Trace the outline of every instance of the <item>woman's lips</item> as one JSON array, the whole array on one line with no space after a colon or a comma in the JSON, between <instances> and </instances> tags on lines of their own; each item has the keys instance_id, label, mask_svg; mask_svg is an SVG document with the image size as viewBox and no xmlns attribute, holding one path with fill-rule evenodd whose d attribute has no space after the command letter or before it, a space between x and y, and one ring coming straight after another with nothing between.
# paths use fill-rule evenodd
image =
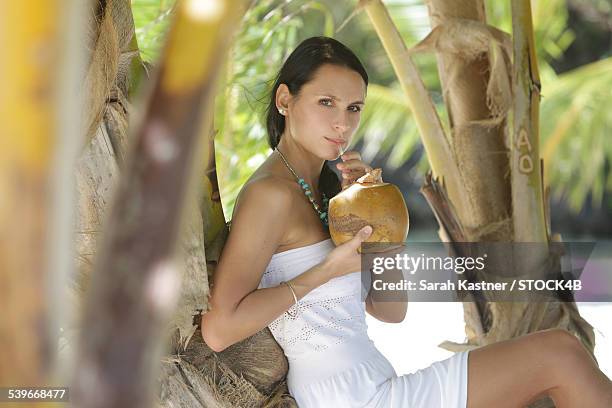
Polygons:
<instances>
[{"instance_id":1,"label":"woman's lips","mask_svg":"<svg viewBox=\"0 0 612 408\"><path fill-rule=\"evenodd\" d=\"M344 145L346 141L341 139L334 139L325 137L325 139L338 146L340 146Z\"/></svg>"}]
</instances>

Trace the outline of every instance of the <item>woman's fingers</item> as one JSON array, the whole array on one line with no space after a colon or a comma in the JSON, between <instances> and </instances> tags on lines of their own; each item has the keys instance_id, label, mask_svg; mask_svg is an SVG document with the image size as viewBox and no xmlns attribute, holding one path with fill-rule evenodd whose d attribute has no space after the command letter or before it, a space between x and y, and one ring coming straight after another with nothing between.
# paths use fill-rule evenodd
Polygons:
<instances>
[{"instance_id":1,"label":"woman's fingers","mask_svg":"<svg viewBox=\"0 0 612 408\"><path fill-rule=\"evenodd\" d=\"M372 171L372 167L368 166L368 165L361 161L354 161L350 163L338 163L338 169L342 171L342 179L351 179L356 180L360 177L369 172Z\"/></svg>"},{"instance_id":2,"label":"woman's fingers","mask_svg":"<svg viewBox=\"0 0 612 408\"><path fill-rule=\"evenodd\" d=\"M372 170L372 167L362 161L360 153L356 151L351 151L344 153L341 157L343 162L335 164L342 173L342 187L344 188L353 183L360 177Z\"/></svg>"},{"instance_id":3,"label":"woman's fingers","mask_svg":"<svg viewBox=\"0 0 612 408\"><path fill-rule=\"evenodd\" d=\"M359 172L361 173L342 173L341 186L343 189L349 186L357 181L357 179L363 176L363 173Z\"/></svg>"},{"instance_id":4,"label":"woman's fingers","mask_svg":"<svg viewBox=\"0 0 612 408\"><path fill-rule=\"evenodd\" d=\"M365 174L364 171L360 170L354 170L352 171L342 171L342 178L345 179L349 179L353 178L355 179L360 177Z\"/></svg>"},{"instance_id":5,"label":"woman's fingers","mask_svg":"<svg viewBox=\"0 0 612 408\"><path fill-rule=\"evenodd\" d=\"M357 151L347 151L341 155L341 159L344 161L355 159L361 160L361 156L359 152Z\"/></svg>"},{"instance_id":6,"label":"woman's fingers","mask_svg":"<svg viewBox=\"0 0 612 408\"><path fill-rule=\"evenodd\" d=\"M346 171L358 170L364 173L372 170L372 167L360 160L354 159L352 160L336 164L339 170Z\"/></svg>"},{"instance_id":7,"label":"woman's fingers","mask_svg":"<svg viewBox=\"0 0 612 408\"><path fill-rule=\"evenodd\" d=\"M353 183L365 174L365 171L362 169L356 169L358 170L346 171L342 170L342 175L341 184L343 188L344 188Z\"/></svg>"},{"instance_id":8,"label":"woman's fingers","mask_svg":"<svg viewBox=\"0 0 612 408\"><path fill-rule=\"evenodd\" d=\"M341 172L343 178L358 178L366 174L369 170L366 168L359 168L355 169L343 169Z\"/></svg>"}]
</instances>

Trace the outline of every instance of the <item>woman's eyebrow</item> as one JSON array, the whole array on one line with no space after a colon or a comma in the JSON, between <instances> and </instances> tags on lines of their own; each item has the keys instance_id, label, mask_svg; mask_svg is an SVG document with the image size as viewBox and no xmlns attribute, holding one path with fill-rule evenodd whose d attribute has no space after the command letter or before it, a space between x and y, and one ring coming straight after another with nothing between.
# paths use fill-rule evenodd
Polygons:
<instances>
[{"instance_id":1,"label":"woman's eyebrow","mask_svg":"<svg viewBox=\"0 0 612 408\"><path fill-rule=\"evenodd\" d=\"M319 96L324 96L337 101L342 101L342 99L337 97L333 95L327 94L322 94ZM365 104L362 100L358 100L351 103L349 104L352 105L358 104L361 105L365 105Z\"/></svg>"}]
</instances>

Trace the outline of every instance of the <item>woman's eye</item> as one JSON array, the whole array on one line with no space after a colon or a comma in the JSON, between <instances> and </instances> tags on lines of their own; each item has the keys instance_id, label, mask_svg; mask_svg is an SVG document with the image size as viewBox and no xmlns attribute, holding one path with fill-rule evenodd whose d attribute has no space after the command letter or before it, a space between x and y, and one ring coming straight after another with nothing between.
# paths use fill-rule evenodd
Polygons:
<instances>
[{"instance_id":1,"label":"woman's eye","mask_svg":"<svg viewBox=\"0 0 612 408\"><path fill-rule=\"evenodd\" d=\"M333 105L333 100L331 99L322 99L318 102L322 105L328 107L332 107ZM360 112L362 109L362 107L358 105L352 105L348 107L348 110L352 112Z\"/></svg>"}]
</instances>

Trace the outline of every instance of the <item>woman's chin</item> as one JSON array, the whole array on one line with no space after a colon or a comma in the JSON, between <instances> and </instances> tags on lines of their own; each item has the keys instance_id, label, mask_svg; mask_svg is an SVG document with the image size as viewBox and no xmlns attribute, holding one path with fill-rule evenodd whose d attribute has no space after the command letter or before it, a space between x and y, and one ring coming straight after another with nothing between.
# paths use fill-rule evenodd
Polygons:
<instances>
[{"instance_id":1,"label":"woman's chin","mask_svg":"<svg viewBox=\"0 0 612 408\"><path fill-rule=\"evenodd\" d=\"M339 158L340 156L340 150L337 148L333 148L333 147L330 149L326 149L326 151L322 152L322 156L319 156L323 159L329 161L333 161Z\"/></svg>"},{"instance_id":2,"label":"woman's chin","mask_svg":"<svg viewBox=\"0 0 612 408\"><path fill-rule=\"evenodd\" d=\"M340 157L341 151L340 146L334 145L327 141L326 141L325 145L321 145L311 151L319 158L323 160L332 161L336 160Z\"/></svg>"},{"instance_id":3,"label":"woman's chin","mask_svg":"<svg viewBox=\"0 0 612 408\"><path fill-rule=\"evenodd\" d=\"M338 152L334 153L332 153L328 154L322 158L325 160L329 161L333 161L337 160L340 156L340 153Z\"/></svg>"}]
</instances>

